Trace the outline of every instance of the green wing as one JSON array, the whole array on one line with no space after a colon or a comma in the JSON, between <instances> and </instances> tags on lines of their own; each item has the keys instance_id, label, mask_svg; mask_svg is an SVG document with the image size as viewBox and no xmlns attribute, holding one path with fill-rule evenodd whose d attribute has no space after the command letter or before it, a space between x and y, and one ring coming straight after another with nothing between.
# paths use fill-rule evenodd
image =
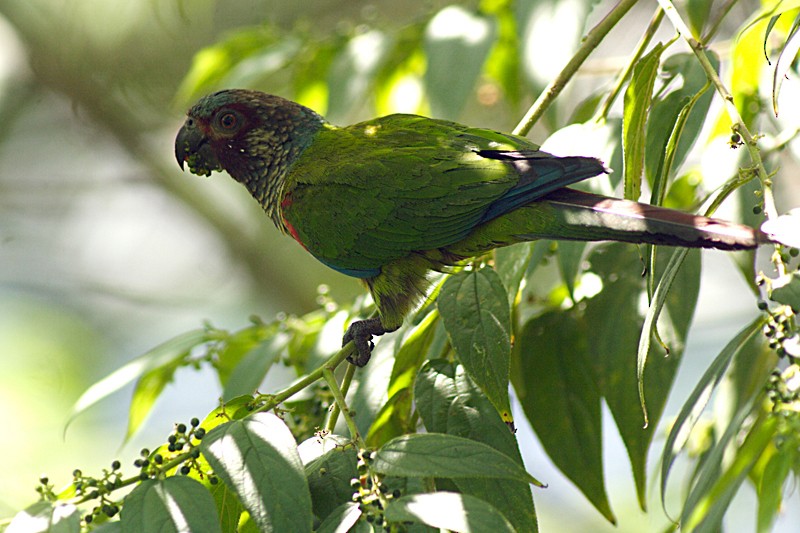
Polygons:
<instances>
[{"instance_id":1,"label":"green wing","mask_svg":"<svg viewBox=\"0 0 800 533\"><path fill-rule=\"evenodd\" d=\"M283 203L283 216L295 236L310 252L327 265L351 276L372 277L378 274L382 265L415 252L443 247L462 240L478 225L560 187L603 171L602 164L591 158L555 158L538 150L538 146L524 138L411 115L392 115L342 128L326 127L289 170L287 195ZM567 166L569 159L578 162Z\"/></svg>"}]
</instances>

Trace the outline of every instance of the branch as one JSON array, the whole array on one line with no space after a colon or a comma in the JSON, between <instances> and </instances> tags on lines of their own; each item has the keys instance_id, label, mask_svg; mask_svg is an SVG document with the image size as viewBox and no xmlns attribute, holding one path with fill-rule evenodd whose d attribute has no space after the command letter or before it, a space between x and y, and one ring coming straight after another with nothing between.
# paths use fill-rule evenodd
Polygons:
<instances>
[{"instance_id":1,"label":"branch","mask_svg":"<svg viewBox=\"0 0 800 533\"><path fill-rule=\"evenodd\" d=\"M576 53L554 80L546 87L517 126L513 129L513 133L517 135L526 135L568 83L591 53L600 43L625 14L629 11L638 0L622 0L594 27L588 32Z\"/></svg>"}]
</instances>

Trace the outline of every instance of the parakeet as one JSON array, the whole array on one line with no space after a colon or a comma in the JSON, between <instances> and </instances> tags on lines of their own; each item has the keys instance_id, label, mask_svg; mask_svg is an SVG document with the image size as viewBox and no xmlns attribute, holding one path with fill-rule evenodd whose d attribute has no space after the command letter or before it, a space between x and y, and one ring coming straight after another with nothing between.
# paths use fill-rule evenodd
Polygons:
<instances>
[{"instance_id":1,"label":"parakeet","mask_svg":"<svg viewBox=\"0 0 800 533\"><path fill-rule=\"evenodd\" d=\"M311 109L280 97L250 90L225 90L203 97L189 111L175 141L175 155L182 169L185 162L192 173L207 176L213 171L224 171L247 188L281 232L289 235L322 263L344 274L361 279L374 299L379 316L351 323L342 342L354 341L356 352L350 362L362 367L369 361L372 337L396 330L430 290L430 274L499 247L543 238L592 241L605 240L733 250L753 248L769 239L756 229L663 208L576 191L566 186L607 171L602 163L593 157L557 157L542 151L527 138L415 115L395 114L343 127L332 125Z\"/></svg>"}]
</instances>

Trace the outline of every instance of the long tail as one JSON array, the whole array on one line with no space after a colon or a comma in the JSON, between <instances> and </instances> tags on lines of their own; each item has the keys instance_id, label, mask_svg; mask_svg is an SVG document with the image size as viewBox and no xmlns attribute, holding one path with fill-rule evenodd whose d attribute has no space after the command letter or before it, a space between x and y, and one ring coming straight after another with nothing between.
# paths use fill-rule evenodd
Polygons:
<instances>
[{"instance_id":1,"label":"long tail","mask_svg":"<svg viewBox=\"0 0 800 533\"><path fill-rule=\"evenodd\" d=\"M751 249L772 240L760 230L737 224L641 203L611 198L566 188L562 188L484 224L465 239L448 247L445 251L464 258L479 254L499 246L540 239L595 241L604 240L673 246L730 250Z\"/></svg>"}]
</instances>

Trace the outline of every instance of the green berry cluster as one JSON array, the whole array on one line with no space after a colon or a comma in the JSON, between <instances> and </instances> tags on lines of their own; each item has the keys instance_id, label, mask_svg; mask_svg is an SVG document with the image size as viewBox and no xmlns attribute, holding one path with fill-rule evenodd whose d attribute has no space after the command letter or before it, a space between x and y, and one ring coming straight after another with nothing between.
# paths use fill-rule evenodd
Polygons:
<instances>
[{"instance_id":1,"label":"green berry cluster","mask_svg":"<svg viewBox=\"0 0 800 533\"><path fill-rule=\"evenodd\" d=\"M761 332L769 339L769 347L774 350L780 358L787 358L792 361L800 359L800 334L798 331L796 316L793 310L787 306L781 306L773 312L768 313L768 321ZM759 307L766 311L767 307L766 302L760 301Z\"/></svg>"},{"instance_id":2,"label":"green berry cluster","mask_svg":"<svg viewBox=\"0 0 800 533\"><path fill-rule=\"evenodd\" d=\"M772 404L772 411L788 415L800 424L800 417L796 416L800 409L800 367L796 364L792 364L782 371L778 369L773 370L769 378L767 386L767 395Z\"/></svg>"},{"instance_id":3,"label":"green berry cluster","mask_svg":"<svg viewBox=\"0 0 800 533\"><path fill-rule=\"evenodd\" d=\"M83 517L86 524L109 519L117 515L120 510L120 503L109 496L116 490L124 486L124 482L121 471L121 464L119 460L113 460L110 469L103 469L103 474L98 478L84 475L80 469L73 470L73 487L77 496L83 501L100 499L92 510Z\"/></svg>"},{"instance_id":4,"label":"green berry cluster","mask_svg":"<svg viewBox=\"0 0 800 533\"><path fill-rule=\"evenodd\" d=\"M364 520L378 527L383 527L385 531L392 531L392 527L385 518L384 513L385 506L389 500L400 497L402 492L397 489L392 490L383 483L381 477L371 470L370 463L374 457L374 452L366 450L359 450L358 455L357 469L358 477L351 480L351 486L354 490L352 500L358 503Z\"/></svg>"}]
</instances>

